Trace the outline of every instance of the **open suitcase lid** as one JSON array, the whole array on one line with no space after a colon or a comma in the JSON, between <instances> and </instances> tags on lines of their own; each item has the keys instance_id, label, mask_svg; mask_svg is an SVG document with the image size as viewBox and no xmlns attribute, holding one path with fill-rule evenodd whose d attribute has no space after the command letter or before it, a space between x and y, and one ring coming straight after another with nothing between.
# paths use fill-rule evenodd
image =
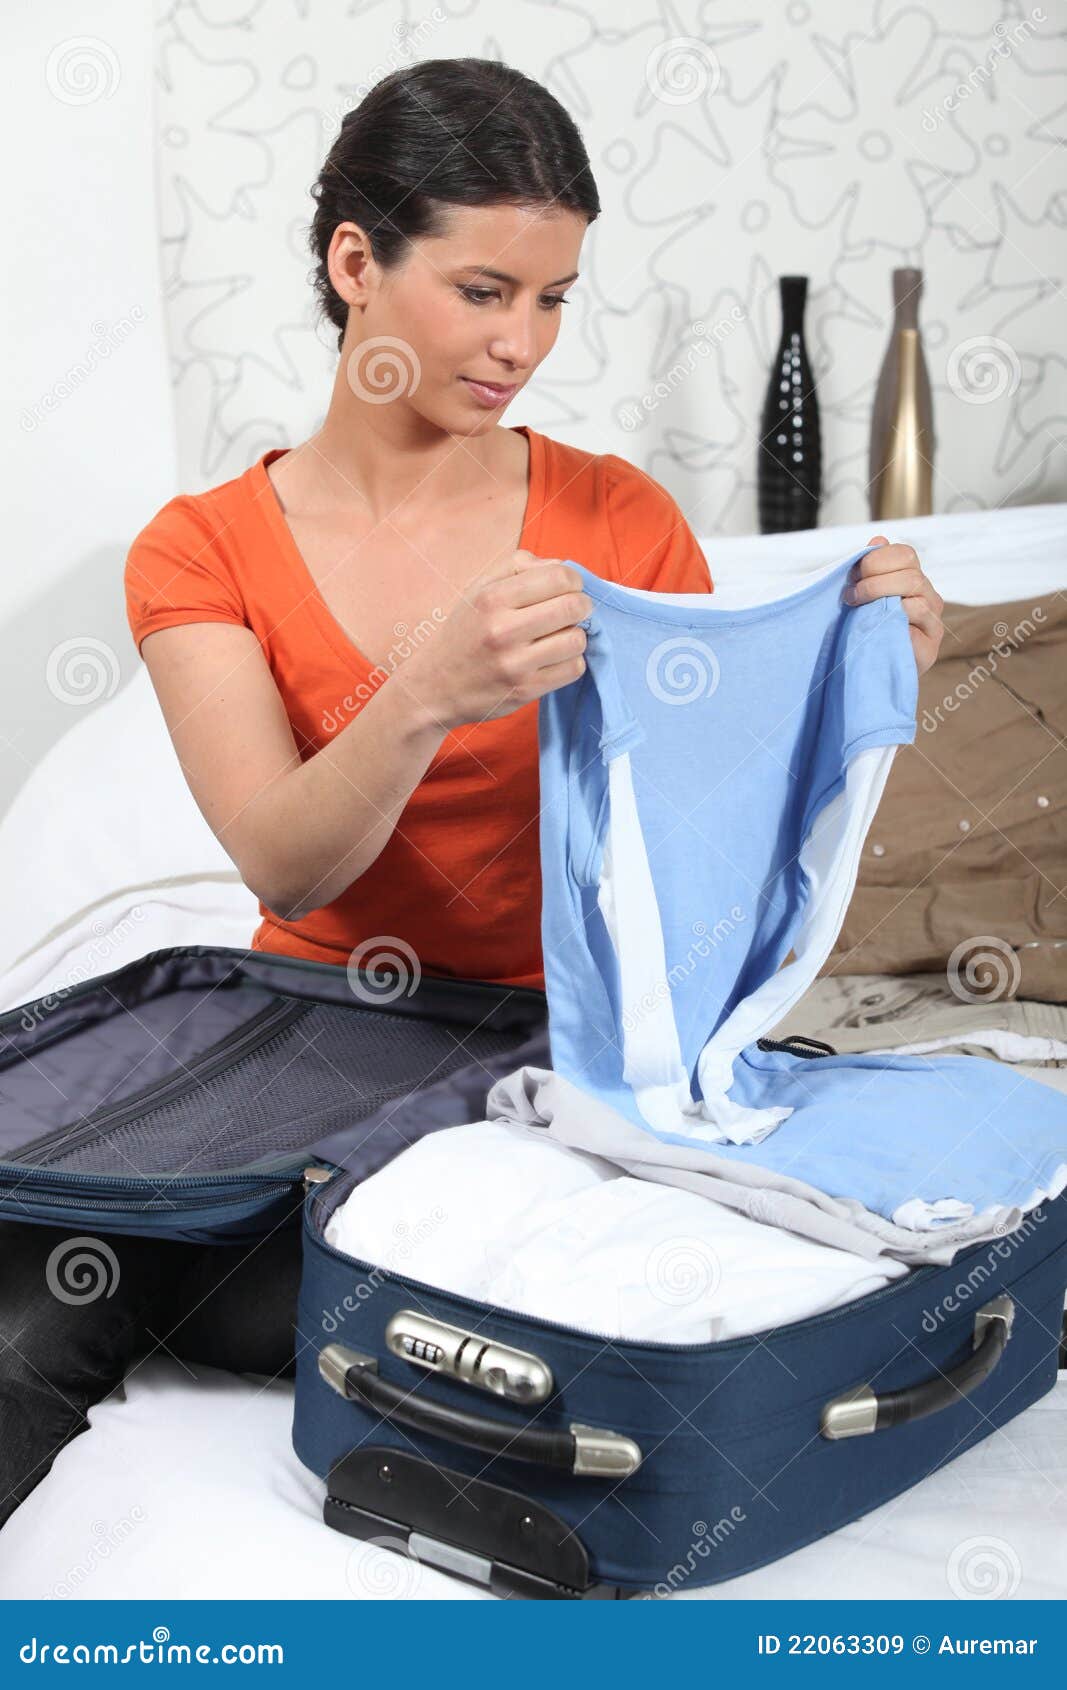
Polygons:
<instances>
[{"instance_id":1,"label":"open suitcase lid","mask_svg":"<svg viewBox=\"0 0 1067 1690\"><path fill-rule=\"evenodd\" d=\"M524 1058L511 1054L533 1035L530 1060L536 1060L547 1011L544 995L529 989L424 976L406 981L336 965L226 947L196 946L159 950L112 972L6 1012L0 1021L0 1215L57 1224L73 1222L182 1237L246 1236L276 1222L277 1201L289 1199L306 1163L318 1157L341 1163L362 1154L369 1173L426 1130L476 1117L495 1078Z\"/></svg>"}]
</instances>

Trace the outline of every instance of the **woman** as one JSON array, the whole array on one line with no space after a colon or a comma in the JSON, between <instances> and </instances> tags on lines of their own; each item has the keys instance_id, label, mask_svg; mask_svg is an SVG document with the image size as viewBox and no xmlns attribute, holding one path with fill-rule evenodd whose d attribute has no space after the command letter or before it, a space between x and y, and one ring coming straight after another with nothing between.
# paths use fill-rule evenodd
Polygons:
<instances>
[{"instance_id":1,"label":"woman","mask_svg":"<svg viewBox=\"0 0 1067 1690\"><path fill-rule=\"evenodd\" d=\"M302 447L269 450L243 474L203 495L172 499L134 540L125 570L129 619L195 801L261 903L254 948L371 967L378 947L429 973L542 987L538 838L537 699L582 675L589 600L567 558L630 586L665 591L712 591L706 560L675 502L656 482L617 456L586 453L500 419L552 349L587 228L600 208L580 133L551 94L517 71L488 60L431 60L386 77L346 119L315 186L316 286L341 356L324 424ZM4 1518L45 1474L58 1447L85 1427L85 1412L152 1351L273 1375L291 1371L300 1236L294 1227L241 1250L110 1236L119 1271L116 1294L93 1305L66 1306L48 1292L47 1258L64 1240L49 1228L7 1226L0 1310L0 1454ZM863 559L855 599L902 594L920 670L937 655L940 602L908 547L887 545Z\"/></svg>"}]
</instances>

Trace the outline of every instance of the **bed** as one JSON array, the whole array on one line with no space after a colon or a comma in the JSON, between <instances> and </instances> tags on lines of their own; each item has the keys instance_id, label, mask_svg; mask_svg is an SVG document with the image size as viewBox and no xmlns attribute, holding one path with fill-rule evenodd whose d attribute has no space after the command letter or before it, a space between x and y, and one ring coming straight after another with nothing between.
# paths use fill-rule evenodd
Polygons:
<instances>
[{"instance_id":1,"label":"bed","mask_svg":"<svg viewBox=\"0 0 1067 1690\"><path fill-rule=\"evenodd\" d=\"M7 1598L293 1597L351 1599L482 1599L481 1592L394 1553L387 1542L360 1545L321 1524L322 1483L301 1466L290 1448L292 1386L284 1381L185 1366L161 1350L134 1367L122 1390L92 1411L90 1428L60 1452L49 1474L0 1531L0 1596ZM7 892L0 1008L10 1008L168 945L202 943L246 946L258 919L256 903L204 822L186 788L143 668L122 691L71 729L41 760L0 825L0 866ZM1067 1472L1067 1373L1054 1392L978 1447L862 1521L767 1568L693 1596L746 1598L873 1597L1007 1597L1063 1599L1067 1594L1062 1514ZM1067 589L1067 507L1051 505L833 528L791 536L705 541L721 605L757 602L795 589L806 571L860 548L877 531L913 543L944 598L976 605ZM817 980L790 1020L815 1036L865 1038L870 1049L892 1035L898 1048L964 1048L1067 1092L1067 1005L1045 1003L1031 1020L1024 1005L984 1010L969 1030L952 1017L959 1004L939 977L868 974Z\"/></svg>"}]
</instances>

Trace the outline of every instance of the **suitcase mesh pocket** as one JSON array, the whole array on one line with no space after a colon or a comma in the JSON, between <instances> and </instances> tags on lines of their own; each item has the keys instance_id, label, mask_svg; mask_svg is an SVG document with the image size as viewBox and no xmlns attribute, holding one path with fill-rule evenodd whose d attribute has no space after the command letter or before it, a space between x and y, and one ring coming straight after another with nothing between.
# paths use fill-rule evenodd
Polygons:
<instances>
[{"instance_id":1,"label":"suitcase mesh pocket","mask_svg":"<svg viewBox=\"0 0 1067 1690\"><path fill-rule=\"evenodd\" d=\"M180 1070L146 1094L39 1139L16 1154L25 1165L131 1176L224 1171L301 1149L330 1132L364 1119L386 1102L400 1098L475 1061L489 1059L514 1047L514 1036L452 1022L424 1020L379 1009L365 1010L280 999L276 1028L228 1061L224 1050L215 1053L208 1071Z\"/></svg>"}]
</instances>

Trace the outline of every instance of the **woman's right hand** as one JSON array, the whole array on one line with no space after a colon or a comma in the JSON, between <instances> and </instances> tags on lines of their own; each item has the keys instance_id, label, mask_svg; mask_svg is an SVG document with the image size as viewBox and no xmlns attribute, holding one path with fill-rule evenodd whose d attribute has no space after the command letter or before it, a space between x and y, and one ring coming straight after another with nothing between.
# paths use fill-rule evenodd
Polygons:
<instances>
[{"instance_id":1,"label":"woman's right hand","mask_svg":"<svg viewBox=\"0 0 1067 1690\"><path fill-rule=\"evenodd\" d=\"M593 612L592 599L583 591L579 574L562 559L540 557L521 549L487 569L470 584L435 635L412 653L403 666L418 694L445 728L501 717L580 677L585 669L586 632L575 625Z\"/></svg>"}]
</instances>

